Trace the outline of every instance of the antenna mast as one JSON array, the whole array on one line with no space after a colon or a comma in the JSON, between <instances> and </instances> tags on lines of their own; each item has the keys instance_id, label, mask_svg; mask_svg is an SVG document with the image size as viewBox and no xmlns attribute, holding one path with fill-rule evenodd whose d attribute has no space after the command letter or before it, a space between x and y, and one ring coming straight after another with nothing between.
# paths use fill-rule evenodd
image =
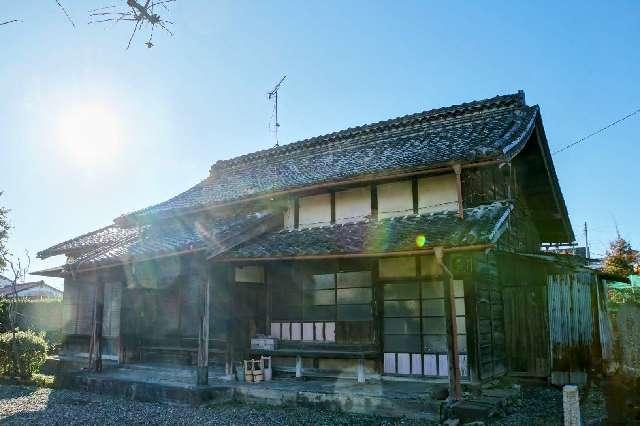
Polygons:
<instances>
[{"instance_id":1,"label":"antenna mast","mask_svg":"<svg viewBox=\"0 0 640 426\"><path fill-rule=\"evenodd\" d=\"M275 147L279 146L278 134L278 130L280 126L278 119L278 92L280 88L286 77L286 75L284 75L271 91L267 93L268 98L269 100L274 99L275 123L275 136L276 142Z\"/></svg>"}]
</instances>

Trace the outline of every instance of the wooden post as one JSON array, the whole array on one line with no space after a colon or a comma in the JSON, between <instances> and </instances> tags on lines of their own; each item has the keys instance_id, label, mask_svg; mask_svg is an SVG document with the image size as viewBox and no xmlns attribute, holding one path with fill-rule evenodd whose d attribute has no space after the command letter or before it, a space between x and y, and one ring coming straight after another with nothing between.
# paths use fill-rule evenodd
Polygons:
<instances>
[{"instance_id":1,"label":"wooden post","mask_svg":"<svg viewBox=\"0 0 640 426\"><path fill-rule=\"evenodd\" d=\"M297 355L296 358L296 368L295 377L297 378L301 378L303 375L303 368L302 357L299 355Z\"/></svg>"},{"instance_id":2,"label":"wooden post","mask_svg":"<svg viewBox=\"0 0 640 426\"><path fill-rule=\"evenodd\" d=\"M462 192L461 169L461 164L454 164L453 169L456 175L456 181L458 205L458 212L460 219L464 219L464 215L463 196Z\"/></svg>"},{"instance_id":3,"label":"wooden post","mask_svg":"<svg viewBox=\"0 0 640 426\"><path fill-rule=\"evenodd\" d=\"M202 282L202 298L200 318L200 326L198 344L197 377L197 385L208 385L208 358L209 336L210 285L212 283L210 278Z\"/></svg>"},{"instance_id":4,"label":"wooden post","mask_svg":"<svg viewBox=\"0 0 640 426\"><path fill-rule=\"evenodd\" d=\"M457 339L457 326L456 319L455 298L453 280L453 275L444 263L442 247L435 247L434 252L437 262L441 265L445 297L445 321L447 332L448 360L449 374L449 399L456 401L461 399L461 393L460 380L461 382L459 363L459 353Z\"/></svg>"},{"instance_id":5,"label":"wooden post","mask_svg":"<svg viewBox=\"0 0 640 426\"><path fill-rule=\"evenodd\" d=\"M118 310L118 334L117 338L118 346L118 364L123 365L126 361L126 354L124 345L123 332L123 315L125 296L125 292L126 286L124 282L120 281L117 285L119 286L120 296L120 306Z\"/></svg>"},{"instance_id":6,"label":"wooden post","mask_svg":"<svg viewBox=\"0 0 640 426\"><path fill-rule=\"evenodd\" d=\"M577 426L581 424L580 405L580 400L577 386L573 385L565 385L563 388L563 408L564 426Z\"/></svg>"},{"instance_id":7,"label":"wooden post","mask_svg":"<svg viewBox=\"0 0 640 426\"><path fill-rule=\"evenodd\" d=\"M92 330L90 343L89 368L91 371L100 372L102 371L102 354L101 350L103 311L104 303L104 283L99 280L96 284L96 288L94 298L94 305L92 323Z\"/></svg>"},{"instance_id":8,"label":"wooden post","mask_svg":"<svg viewBox=\"0 0 640 426\"><path fill-rule=\"evenodd\" d=\"M365 383L365 374L364 359L360 357L357 361L357 382L360 383Z\"/></svg>"}]
</instances>

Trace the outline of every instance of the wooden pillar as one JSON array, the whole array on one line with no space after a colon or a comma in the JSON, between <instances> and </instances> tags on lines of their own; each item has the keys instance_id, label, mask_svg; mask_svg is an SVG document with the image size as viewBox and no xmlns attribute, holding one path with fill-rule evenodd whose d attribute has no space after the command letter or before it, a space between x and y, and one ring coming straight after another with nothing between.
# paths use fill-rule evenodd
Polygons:
<instances>
[{"instance_id":1,"label":"wooden pillar","mask_svg":"<svg viewBox=\"0 0 640 426\"><path fill-rule=\"evenodd\" d=\"M101 352L102 334L103 311L104 303L104 283L101 281L97 281L94 297L94 303L92 323L92 329L90 342L89 365L89 370L99 372L102 370L102 350Z\"/></svg>"},{"instance_id":2,"label":"wooden pillar","mask_svg":"<svg viewBox=\"0 0 640 426\"><path fill-rule=\"evenodd\" d=\"M123 332L123 314L125 299L125 294L126 284L121 281L118 283L120 294L120 306L118 310L118 334L117 338L118 344L118 364L124 364L126 361L126 354L124 345Z\"/></svg>"},{"instance_id":3,"label":"wooden pillar","mask_svg":"<svg viewBox=\"0 0 640 426\"><path fill-rule=\"evenodd\" d=\"M448 360L449 374L449 399L456 401L461 399L461 389L460 384L461 378L459 364L459 354L457 338L457 328L453 276L444 261L442 247L437 247L433 249L437 260L441 267L444 287L445 305L445 322L447 333Z\"/></svg>"},{"instance_id":4,"label":"wooden pillar","mask_svg":"<svg viewBox=\"0 0 640 426\"><path fill-rule=\"evenodd\" d=\"M202 280L202 297L200 317L200 324L198 344L197 375L197 385L208 385L208 357L209 337L210 295L211 277L206 280Z\"/></svg>"},{"instance_id":5,"label":"wooden pillar","mask_svg":"<svg viewBox=\"0 0 640 426\"><path fill-rule=\"evenodd\" d=\"M464 284L465 290L465 307L467 330L468 364L470 382L476 385L481 383L480 374L480 369L479 328L478 305L478 290L477 275L466 276Z\"/></svg>"},{"instance_id":6,"label":"wooden pillar","mask_svg":"<svg viewBox=\"0 0 640 426\"><path fill-rule=\"evenodd\" d=\"M458 208L458 212L460 219L464 219L463 193L462 192L461 168L460 163L453 165L453 169L456 175L456 186L457 190Z\"/></svg>"},{"instance_id":7,"label":"wooden pillar","mask_svg":"<svg viewBox=\"0 0 640 426\"><path fill-rule=\"evenodd\" d=\"M303 368L302 357L299 355L297 355L296 358L296 364L295 377L297 378L301 378L303 375Z\"/></svg>"},{"instance_id":8,"label":"wooden pillar","mask_svg":"<svg viewBox=\"0 0 640 426\"><path fill-rule=\"evenodd\" d=\"M357 382L360 383L365 383L365 372L364 359L360 357L357 361Z\"/></svg>"}]
</instances>

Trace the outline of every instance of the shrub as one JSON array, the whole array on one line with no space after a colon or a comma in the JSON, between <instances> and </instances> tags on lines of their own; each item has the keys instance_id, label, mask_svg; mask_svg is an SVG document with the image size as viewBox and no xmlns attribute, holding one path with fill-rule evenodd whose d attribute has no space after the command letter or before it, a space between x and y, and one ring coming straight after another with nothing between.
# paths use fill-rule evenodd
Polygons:
<instances>
[{"instance_id":1,"label":"shrub","mask_svg":"<svg viewBox=\"0 0 640 426\"><path fill-rule=\"evenodd\" d=\"M42 335L30 330L25 331L17 331L14 339L10 331L0 334L0 375L9 376L14 376L22 378L28 378L39 371L46 359L47 349L47 343Z\"/></svg>"}]
</instances>

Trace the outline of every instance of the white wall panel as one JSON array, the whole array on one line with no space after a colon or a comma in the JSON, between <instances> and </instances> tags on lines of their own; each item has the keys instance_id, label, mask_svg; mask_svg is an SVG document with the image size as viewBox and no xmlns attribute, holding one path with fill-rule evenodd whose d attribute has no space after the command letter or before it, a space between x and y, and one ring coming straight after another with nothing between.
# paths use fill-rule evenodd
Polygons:
<instances>
[{"instance_id":1,"label":"white wall panel","mask_svg":"<svg viewBox=\"0 0 640 426\"><path fill-rule=\"evenodd\" d=\"M413 214L413 201L412 182L408 180L404 181L400 181L383 184L377 186L378 207L378 218L385 218Z\"/></svg>"},{"instance_id":2,"label":"white wall panel","mask_svg":"<svg viewBox=\"0 0 640 426\"><path fill-rule=\"evenodd\" d=\"M418 180L418 212L421 214L444 211L458 210L457 185L457 180L455 174L444 175L422 178Z\"/></svg>"}]
</instances>

